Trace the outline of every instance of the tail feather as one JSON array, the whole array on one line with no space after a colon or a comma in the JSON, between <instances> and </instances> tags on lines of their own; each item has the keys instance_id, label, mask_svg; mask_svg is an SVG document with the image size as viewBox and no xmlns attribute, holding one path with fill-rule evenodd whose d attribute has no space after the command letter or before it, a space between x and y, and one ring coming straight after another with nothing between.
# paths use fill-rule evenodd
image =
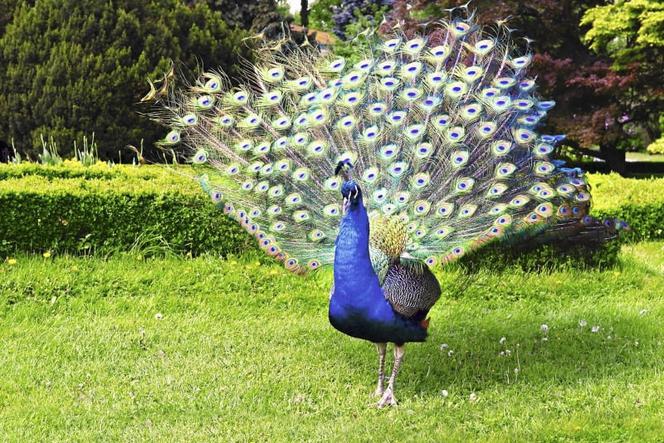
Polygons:
<instances>
[{"instance_id":1,"label":"tail feather","mask_svg":"<svg viewBox=\"0 0 664 443\"><path fill-rule=\"evenodd\" d=\"M397 33L386 38L376 38L357 63L310 48L282 53L262 52L262 63L248 70L245 86L232 88L223 73L207 72L187 90L174 93L161 116L173 128L162 142L166 145L182 145L191 152L193 162L211 166L225 177L208 188L213 201L224 203L225 211L256 236L267 253L283 260L291 270L313 269L332 262L334 242L341 213L338 193L342 181L334 173L339 160L353 163L355 179L361 184L371 216L399 217L408 236L402 251L431 265L455 260L493 240L505 237L527 241L541 235L589 238L590 234L611 237L586 219L590 205L590 195L584 175L564 168L549 159L560 137L538 135L534 130L555 103L536 98L534 80L526 73L533 56L528 52L517 54L509 39L509 31L499 26L493 34L486 33L471 18L440 21L439 42Z\"/></svg>"}]
</instances>

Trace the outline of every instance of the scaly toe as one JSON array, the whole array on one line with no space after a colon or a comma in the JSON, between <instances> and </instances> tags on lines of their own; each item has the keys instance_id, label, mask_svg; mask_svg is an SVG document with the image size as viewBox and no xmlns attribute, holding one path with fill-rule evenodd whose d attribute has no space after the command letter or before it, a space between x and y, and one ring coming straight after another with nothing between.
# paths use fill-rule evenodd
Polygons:
<instances>
[{"instance_id":1,"label":"scaly toe","mask_svg":"<svg viewBox=\"0 0 664 443\"><path fill-rule=\"evenodd\" d=\"M389 390L385 391L381 399L378 403L376 407L381 408L388 406L396 406L397 402L393 394L392 390L388 389Z\"/></svg>"},{"instance_id":2,"label":"scaly toe","mask_svg":"<svg viewBox=\"0 0 664 443\"><path fill-rule=\"evenodd\" d=\"M380 387L377 387L373 395L378 398L382 398L382 397L384 393L384 389Z\"/></svg>"}]
</instances>

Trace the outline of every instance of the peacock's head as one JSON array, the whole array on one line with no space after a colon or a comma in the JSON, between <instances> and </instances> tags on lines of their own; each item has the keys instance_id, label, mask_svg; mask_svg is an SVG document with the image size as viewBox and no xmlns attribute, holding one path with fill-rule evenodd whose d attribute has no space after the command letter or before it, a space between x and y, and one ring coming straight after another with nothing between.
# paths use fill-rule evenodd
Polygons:
<instances>
[{"instance_id":1,"label":"peacock's head","mask_svg":"<svg viewBox=\"0 0 664 443\"><path fill-rule=\"evenodd\" d=\"M344 182L341 188L341 192L343 199L342 209L344 214L346 213L351 209L355 208L360 204L362 204L362 191L358 184L351 178L351 174L353 166L349 160L345 160L339 162L336 168L335 173L343 178Z\"/></svg>"},{"instance_id":2,"label":"peacock's head","mask_svg":"<svg viewBox=\"0 0 664 443\"><path fill-rule=\"evenodd\" d=\"M344 215L350 210L357 208L358 206L362 204L362 193L361 189L353 179L344 182L341 188L341 192L343 199L343 203L342 208Z\"/></svg>"}]
</instances>

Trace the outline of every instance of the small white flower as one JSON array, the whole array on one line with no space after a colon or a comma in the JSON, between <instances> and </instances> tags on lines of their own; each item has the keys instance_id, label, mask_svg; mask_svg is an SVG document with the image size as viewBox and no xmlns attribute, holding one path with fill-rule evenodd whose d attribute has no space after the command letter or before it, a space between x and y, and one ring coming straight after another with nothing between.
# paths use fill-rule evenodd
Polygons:
<instances>
[{"instance_id":1,"label":"small white flower","mask_svg":"<svg viewBox=\"0 0 664 443\"><path fill-rule=\"evenodd\" d=\"M448 344L444 343L440 345L440 350L442 351L446 350L449 347Z\"/></svg>"},{"instance_id":2,"label":"small white flower","mask_svg":"<svg viewBox=\"0 0 664 443\"><path fill-rule=\"evenodd\" d=\"M499 341L500 344L503 345L506 343L506 337L503 336Z\"/></svg>"},{"instance_id":3,"label":"small white flower","mask_svg":"<svg viewBox=\"0 0 664 443\"><path fill-rule=\"evenodd\" d=\"M505 352L505 353L507 356L511 355L511 351L510 349L506 349Z\"/></svg>"},{"instance_id":4,"label":"small white flower","mask_svg":"<svg viewBox=\"0 0 664 443\"><path fill-rule=\"evenodd\" d=\"M648 312L648 310L646 309L642 309L641 311L640 309L639 315L642 316L646 315Z\"/></svg>"},{"instance_id":5,"label":"small white flower","mask_svg":"<svg viewBox=\"0 0 664 443\"><path fill-rule=\"evenodd\" d=\"M545 342L549 341L548 340L548 337L544 336L546 337L542 337L542 341Z\"/></svg>"},{"instance_id":6,"label":"small white flower","mask_svg":"<svg viewBox=\"0 0 664 443\"><path fill-rule=\"evenodd\" d=\"M600 328L600 326L596 325L592 327L591 330L592 333L595 333L599 332Z\"/></svg>"},{"instance_id":7,"label":"small white flower","mask_svg":"<svg viewBox=\"0 0 664 443\"><path fill-rule=\"evenodd\" d=\"M635 341L634 345L637 346L639 346L639 341Z\"/></svg>"},{"instance_id":8,"label":"small white flower","mask_svg":"<svg viewBox=\"0 0 664 443\"><path fill-rule=\"evenodd\" d=\"M543 334L547 334L549 329L548 325L546 324L542 324L540 327L540 329Z\"/></svg>"},{"instance_id":9,"label":"small white flower","mask_svg":"<svg viewBox=\"0 0 664 443\"><path fill-rule=\"evenodd\" d=\"M454 353L454 352L453 350L449 350L448 353L448 357L452 357Z\"/></svg>"},{"instance_id":10,"label":"small white flower","mask_svg":"<svg viewBox=\"0 0 664 443\"><path fill-rule=\"evenodd\" d=\"M505 356L505 351L501 351L500 354L500 356Z\"/></svg>"},{"instance_id":11,"label":"small white flower","mask_svg":"<svg viewBox=\"0 0 664 443\"><path fill-rule=\"evenodd\" d=\"M517 374L521 371L520 370L519 368L515 368L514 371L515 374Z\"/></svg>"},{"instance_id":12,"label":"small white flower","mask_svg":"<svg viewBox=\"0 0 664 443\"><path fill-rule=\"evenodd\" d=\"M441 396L445 398L448 397L449 394L447 390L443 389L441 392Z\"/></svg>"},{"instance_id":13,"label":"small white flower","mask_svg":"<svg viewBox=\"0 0 664 443\"><path fill-rule=\"evenodd\" d=\"M610 336L609 334L607 337L608 340L611 340L612 338L611 334Z\"/></svg>"},{"instance_id":14,"label":"small white flower","mask_svg":"<svg viewBox=\"0 0 664 443\"><path fill-rule=\"evenodd\" d=\"M582 328L587 326L587 321L585 319L581 319L578 324L579 324L580 328L581 326Z\"/></svg>"},{"instance_id":15,"label":"small white flower","mask_svg":"<svg viewBox=\"0 0 664 443\"><path fill-rule=\"evenodd\" d=\"M472 402L473 402L477 401L478 397L476 393L472 392L469 397L469 401Z\"/></svg>"},{"instance_id":16,"label":"small white flower","mask_svg":"<svg viewBox=\"0 0 664 443\"><path fill-rule=\"evenodd\" d=\"M155 316L155 319L160 320L164 319L163 318L163 315L161 313L157 313Z\"/></svg>"}]
</instances>

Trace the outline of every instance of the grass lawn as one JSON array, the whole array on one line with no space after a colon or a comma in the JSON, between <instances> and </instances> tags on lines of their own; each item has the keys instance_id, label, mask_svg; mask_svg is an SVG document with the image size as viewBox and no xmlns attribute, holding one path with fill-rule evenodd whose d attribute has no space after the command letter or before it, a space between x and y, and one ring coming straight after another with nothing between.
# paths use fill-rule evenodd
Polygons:
<instances>
[{"instance_id":1,"label":"grass lawn","mask_svg":"<svg viewBox=\"0 0 664 443\"><path fill-rule=\"evenodd\" d=\"M442 440L521 441L661 441L664 431L664 241L624 246L619 267L601 271L557 270L538 275L513 271L478 274L464 292L450 291L433 310L430 341L409 346L397 388L398 407L384 411L373 408L376 358L372 345L340 335L328 324L326 312L330 272L304 278L291 275L275 264L258 264L256 256L230 260L169 258L144 260L130 255L108 259L17 257L17 264L0 263L0 441L294 441ZM457 273L439 274L446 288L459 288Z\"/></svg>"},{"instance_id":2,"label":"grass lawn","mask_svg":"<svg viewBox=\"0 0 664 443\"><path fill-rule=\"evenodd\" d=\"M626 155L626 161L637 162L635 161L642 162L664 162L664 154L651 154L644 152L627 152Z\"/></svg>"}]
</instances>

